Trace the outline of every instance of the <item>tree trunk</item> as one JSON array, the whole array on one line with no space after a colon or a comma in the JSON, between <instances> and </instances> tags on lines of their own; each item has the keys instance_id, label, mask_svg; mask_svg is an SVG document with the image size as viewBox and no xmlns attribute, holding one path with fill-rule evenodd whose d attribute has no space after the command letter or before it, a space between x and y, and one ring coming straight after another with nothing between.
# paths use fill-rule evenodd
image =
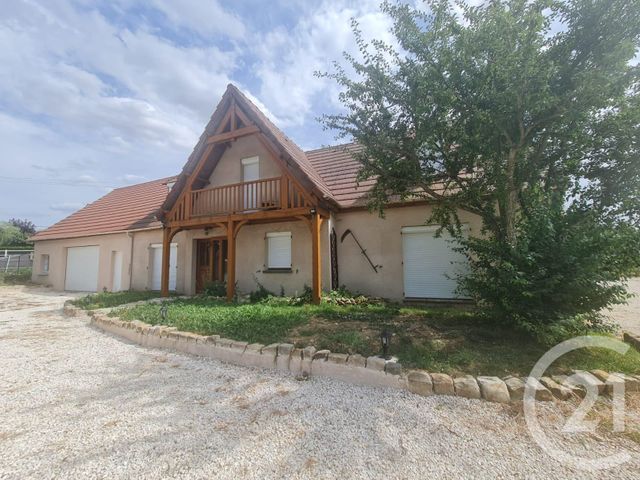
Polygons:
<instances>
[{"instance_id":1,"label":"tree trunk","mask_svg":"<svg viewBox=\"0 0 640 480\"><path fill-rule=\"evenodd\" d=\"M515 148L511 148L507 157L506 172L506 188L503 212L504 217L503 222L505 229L505 240L512 245L515 243L515 226L517 203L518 198L515 177L517 151Z\"/></svg>"}]
</instances>

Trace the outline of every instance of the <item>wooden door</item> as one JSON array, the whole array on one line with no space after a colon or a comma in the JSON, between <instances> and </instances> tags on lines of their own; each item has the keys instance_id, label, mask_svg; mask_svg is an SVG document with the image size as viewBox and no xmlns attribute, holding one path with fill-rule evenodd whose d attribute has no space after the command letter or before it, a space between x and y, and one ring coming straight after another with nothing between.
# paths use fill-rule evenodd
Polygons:
<instances>
[{"instance_id":1,"label":"wooden door","mask_svg":"<svg viewBox=\"0 0 640 480\"><path fill-rule=\"evenodd\" d=\"M227 244L226 238L213 238L197 240L196 267L196 293L201 293L209 282L222 282L226 280L226 266Z\"/></svg>"}]
</instances>

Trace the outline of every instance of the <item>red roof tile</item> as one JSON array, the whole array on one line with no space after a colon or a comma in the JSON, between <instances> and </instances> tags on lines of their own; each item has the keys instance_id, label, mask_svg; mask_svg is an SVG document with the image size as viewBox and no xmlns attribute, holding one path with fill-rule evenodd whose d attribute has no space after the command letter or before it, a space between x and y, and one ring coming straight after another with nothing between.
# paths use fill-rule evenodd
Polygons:
<instances>
[{"instance_id":1,"label":"red roof tile","mask_svg":"<svg viewBox=\"0 0 640 480\"><path fill-rule=\"evenodd\" d=\"M162 226L156 216L168 193L167 183L173 178L169 177L139 184L115 189L106 195L81 209L45 230L36 233L30 240L43 240L80 237L102 234L153 228L158 228Z\"/></svg>"},{"instance_id":2,"label":"red roof tile","mask_svg":"<svg viewBox=\"0 0 640 480\"><path fill-rule=\"evenodd\" d=\"M376 182L373 178L359 183L356 180L361 165L353 158L352 154L361 151L362 147L354 143L347 144L307 151L306 155L313 167L330 190L334 198L341 208L366 205L368 192Z\"/></svg>"}]
</instances>

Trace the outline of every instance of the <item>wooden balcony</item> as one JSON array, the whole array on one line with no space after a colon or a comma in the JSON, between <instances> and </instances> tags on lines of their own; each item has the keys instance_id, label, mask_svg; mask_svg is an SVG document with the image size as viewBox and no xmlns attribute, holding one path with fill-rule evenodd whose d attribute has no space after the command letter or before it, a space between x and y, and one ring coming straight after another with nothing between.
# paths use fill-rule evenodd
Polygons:
<instances>
[{"instance_id":1,"label":"wooden balcony","mask_svg":"<svg viewBox=\"0 0 640 480\"><path fill-rule=\"evenodd\" d=\"M245 215L250 216L256 212L286 210L305 208L310 206L298 188L286 177L282 176L247 182L243 182L216 187L194 190L184 197L174 210L171 222L177 224L184 222L193 222L199 219L208 219L214 217L223 217L231 215Z\"/></svg>"}]
</instances>

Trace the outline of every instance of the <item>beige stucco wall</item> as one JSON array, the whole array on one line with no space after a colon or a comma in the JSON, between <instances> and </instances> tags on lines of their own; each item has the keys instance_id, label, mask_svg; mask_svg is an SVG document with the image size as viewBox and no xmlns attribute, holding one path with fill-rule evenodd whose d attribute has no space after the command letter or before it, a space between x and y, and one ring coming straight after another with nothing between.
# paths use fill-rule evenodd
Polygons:
<instances>
[{"instance_id":1,"label":"beige stucco wall","mask_svg":"<svg viewBox=\"0 0 640 480\"><path fill-rule=\"evenodd\" d=\"M34 262L32 280L36 283L52 286L55 290L64 290L66 270L67 252L68 247L91 246L99 246L98 291L106 290L111 291L113 286L112 269L112 258L113 252L118 251L122 253L123 264L122 268L121 289L126 291L131 287L135 290L144 290L150 288L151 282L151 269L150 265L151 253L150 248L152 244L158 244L162 242L162 233L160 229L155 230L92 236L70 239L49 240L37 241L34 245ZM44 254L49 254L49 274L43 274L41 261ZM184 283L182 269L178 265L177 289L181 289ZM185 249L178 244L178 263Z\"/></svg>"},{"instance_id":2,"label":"beige stucco wall","mask_svg":"<svg viewBox=\"0 0 640 480\"><path fill-rule=\"evenodd\" d=\"M412 206L386 209L385 218L380 218L377 214L361 210L344 212L336 214L335 227L338 238L339 283L354 291L399 301L404 298L401 227L424 225L431 213L431 207L427 205ZM465 212L460 212L461 221L469 225L469 235L480 235L481 222L479 217ZM348 228L353 232L375 265L381 265L376 274L373 270L350 235L341 244L339 239Z\"/></svg>"},{"instance_id":3,"label":"beige stucco wall","mask_svg":"<svg viewBox=\"0 0 640 480\"><path fill-rule=\"evenodd\" d=\"M339 283L354 291L396 300L404 298L401 227L424 225L431 212L431 207L421 205L387 209L385 219L363 210L338 213L323 222L321 234L323 290L329 290L331 285L329 232L335 227L338 239ZM311 236L307 224L301 221L269 223L242 226L236 239L237 257L236 276L239 292L248 293L257 289L256 279L270 291L279 293L282 286L288 295L302 292L305 284L311 286ZM57 290L64 290L67 247L96 245L100 247L98 291L112 288L112 252L121 250L123 257L121 289L145 290L151 287L151 245L162 243L162 231L157 230L69 239L41 241L35 243L33 282L52 286ZM176 288L179 293L195 294L196 258L196 239L226 235L221 228L213 228L207 231L202 229L179 232L172 241L178 245ZM266 233L288 231L292 233L292 271L285 273L266 273ZM373 271L353 239L349 235L342 244L339 239L347 229L353 231L375 265L381 265L377 274ZM479 235L481 223L479 217L461 212L460 219L469 225L469 235ZM49 275L41 274L41 254L50 255ZM129 282L129 264L132 272ZM133 246L133 261L131 256Z\"/></svg>"},{"instance_id":4,"label":"beige stucco wall","mask_svg":"<svg viewBox=\"0 0 640 480\"><path fill-rule=\"evenodd\" d=\"M265 288L279 295L282 286L287 295L302 293L305 284L311 286L312 282L311 245L311 235L307 224L300 221L246 225L241 228L236 239L236 278L239 292L245 294L258 289L256 278ZM179 254L178 262L178 290L190 294L195 294L196 257L196 240L226 235L223 229L213 228L206 232L202 229L189 230L176 235L174 241L178 243ZM266 273L266 234L270 232L285 232L292 232L292 271L284 273ZM330 290L330 266L328 233L330 223L324 222L321 233L323 289ZM180 271L184 272L184 284L180 284ZM183 256L179 255L182 244Z\"/></svg>"},{"instance_id":5,"label":"beige stucco wall","mask_svg":"<svg viewBox=\"0 0 640 480\"><path fill-rule=\"evenodd\" d=\"M231 147L227 149L220 159L209 180L211 186L219 186L237 183L243 181L241 159L257 156L259 157L259 162L260 178L263 179L281 176L281 170L279 166L262 144L255 136L247 136L239 139L232 143Z\"/></svg>"}]
</instances>

